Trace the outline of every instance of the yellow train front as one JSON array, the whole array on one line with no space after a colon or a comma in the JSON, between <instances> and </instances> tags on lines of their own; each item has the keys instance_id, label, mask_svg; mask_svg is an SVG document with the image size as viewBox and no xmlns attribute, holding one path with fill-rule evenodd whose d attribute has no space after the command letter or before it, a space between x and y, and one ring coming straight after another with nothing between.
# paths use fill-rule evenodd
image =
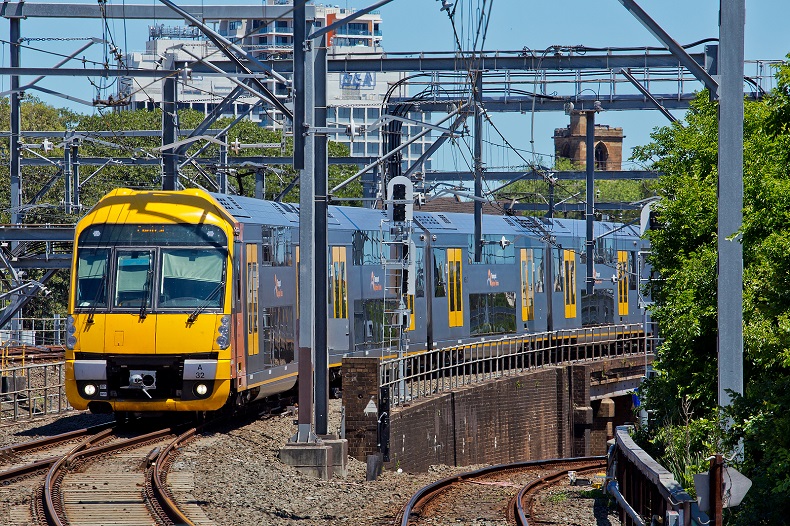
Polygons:
<instances>
[{"instance_id":1,"label":"yellow train front","mask_svg":"<svg viewBox=\"0 0 790 526\"><path fill-rule=\"evenodd\" d=\"M221 408L228 400L232 387L231 329L234 222L226 210L207 194L198 190L179 192L139 192L119 188L105 197L77 224L69 305L66 386L67 397L74 408L100 412L175 411L208 411Z\"/></svg>"}]
</instances>

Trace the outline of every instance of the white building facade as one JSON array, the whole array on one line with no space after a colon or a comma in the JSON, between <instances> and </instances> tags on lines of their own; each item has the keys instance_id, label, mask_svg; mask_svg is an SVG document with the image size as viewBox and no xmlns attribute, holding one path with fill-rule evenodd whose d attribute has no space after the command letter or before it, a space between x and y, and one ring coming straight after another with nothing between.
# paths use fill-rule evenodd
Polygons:
<instances>
[{"instance_id":1,"label":"white building facade","mask_svg":"<svg viewBox=\"0 0 790 526\"><path fill-rule=\"evenodd\" d=\"M386 94L394 84L399 83L393 96L402 97L408 93L408 85L402 82L403 73L372 72L368 73L329 73L327 79L327 119L330 126L369 127L378 121L384 110L382 105ZM272 9L262 11L270 18L235 20L219 20L212 23L217 32L261 59L290 59L293 48L293 20L289 2L281 0L267 0L265 6ZM196 27L168 27L160 25L149 27L149 39L144 52L135 52L127 54L127 66L133 69L179 69L199 58L208 61L224 61L225 57L212 42L205 40ZM380 55L382 51L381 15L374 11L364 15L328 34L329 56ZM179 78L177 99L180 107L198 110L207 115L237 86L232 81L221 75L191 73ZM119 97L128 99L132 109L153 108L161 104L163 82L159 81L147 85L148 79L126 76L119 84ZM344 133L336 134L329 139L345 144L352 156L377 157L382 154L382 129L351 137ZM247 117L269 129L283 129L285 120L282 114L268 105L261 104ZM315 6L316 26L323 27L351 14L355 10L326 6ZM430 133L403 151L403 166L409 166L425 152L432 142ZM261 100L248 92L244 92L224 115L235 116L248 111ZM290 106L288 88L271 79L264 79L267 88ZM403 142L423 128L403 124ZM431 114L415 113L408 116L413 119L430 122ZM430 169L430 159L422 168ZM281 15L277 14L280 7L284 8Z\"/></svg>"}]
</instances>

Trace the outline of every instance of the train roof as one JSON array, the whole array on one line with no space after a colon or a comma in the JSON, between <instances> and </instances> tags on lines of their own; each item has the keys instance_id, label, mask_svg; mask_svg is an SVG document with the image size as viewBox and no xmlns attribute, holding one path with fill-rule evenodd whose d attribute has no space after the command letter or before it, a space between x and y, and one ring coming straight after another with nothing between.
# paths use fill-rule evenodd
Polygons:
<instances>
[{"instance_id":1,"label":"train roof","mask_svg":"<svg viewBox=\"0 0 790 526\"><path fill-rule=\"evenodd\" d=\"M586 225L584 220L527 216L483 215L482 220L483 232L495 235L525 235L539 239L547 235L558 237L585 237ZM297 226L299 221L299 204L281 203L240 196L212 193L212 197L220 204L239 222L284 226ZM344 206L329 206L328 227L351 230L378 230L386 216L384 210ZM474 233L474 218L472 214L415 210L414 217L417 222L431 233L449 233L470 234ZM599 221L594 224L594 233L596 237L607 235L614 230L613 237L640 237L635 226L605 221Z\"/></svg>"}]
</instances>

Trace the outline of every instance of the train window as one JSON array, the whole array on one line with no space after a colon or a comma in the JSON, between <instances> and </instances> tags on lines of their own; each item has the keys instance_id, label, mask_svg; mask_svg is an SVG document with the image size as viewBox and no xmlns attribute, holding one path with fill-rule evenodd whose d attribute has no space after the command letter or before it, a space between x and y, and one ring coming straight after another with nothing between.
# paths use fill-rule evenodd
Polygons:
<instances>
[{"instance_id":1,"label":"train window","mask_svg":"<svg viewBox=\"0 0 790 526\"><path fill-rule=\"evenodd\" d=\"M596 240L594 248L594 262L604 264L613 264L615 261L615 252L614 239L610 236L605 237L600 237Z\"/></svg>"},{"instance_id":2,"label":"train window","mask_svg":"<svg viewBox=\"0 0 790 526\"><path fill-rule=\"evenodd\" d=\"M150 307L151 303L153 274L152 259L152 251L146 250L118 250L116 254L116 279L113 306L121 308L135 308Z\"/></svg>"},{"instance_id":3,"label":"train window","mask_svg":"<svg viewBox=\"0 0 790 526\"><path fill-rule=\"evenodd\" d=\"M564 289L564 280L565 282L564 269L562 263L562 259L563 255L561 249L553 249L553 272L554 292L562 292Z\"/></svg>"},{"instance_id":4,"label":"train window","mask_svg":"<svg viewBox=\"0 0 790 526\"><path fill-rule=\"evenodd\" d=\"M516 332L516 294L512 292L494 293L469 294L470 308L470 331L473 336L482 335L507 334Z\"/></svg>"},{"instance_id":5,"label":"train window","mask_svg":"<svg viewBox=\"0 0 790 526\"><path fill-rule=\"evenodd\" d=\"M261 310L261 331L263 340L262 344L264 356L264 364L272 366L284 365L294 361L295 331L294 311L292 305L283 307L269 307Z\"/></svg>"},{"instance_id":6,"label":"train window","mask_svg":"<svg viewBox=\"0 0 790 526\"><path fill-rule=\"evenodd\" d=\"M637 268L636 270L637 253L634 251L630 251L628 254L629 283L629 290L637 290Z\"/></svg>"},{"instance_id":7,"label":"train window","mask_svg":"<svg viewBox=\"0 0 790 526\"><path fill-rule=\"evenodd\" d=\"M416 247L415 262L415 293L416 297L423 297L425 294L425 274L424 255L425 251L423 247Z\"/></svg>"},{"instance_id":8,"label":"train window","mask_svg":"<svg viewBox=\"0 0 790 526\"><path fill-rule=\"evenodd\" d=\"M225 250L214 248L203 248L199 249L162 249L162 272L158 293L159 306L164 308L173 307L179 308L204 306L204 308L217 308L222 305L225 264L227 257Z\"/></svg>"},{"instance_id":9,"label":"train window","mask_svg":"<svg viewBox=\"0 0 790 526\"><path fill-rule=\"evenodd\" d=\"M446 249L433 249L433 259L434 267L433 271L434 283L434 297L447 297L446 268Z\"/></svg>"},{"instance_id":10,"label":"train window","mask_svg":"<svg viewBox=\"0 0 790 526\"><path fill-rule=\"evenodd\" d=\"M535 274L533 280L535 293L544 293L544 287L545 273L544 264L543 249L533 249L534 267L533 267Z\"/></svg>"},{"instance_id":11,"label":"train window","mask_svg":"<svg viewBox=\"0 0 790 526\"><path fill-rule=\"evenodd\" d=\"M352 259L353 265L381 265L382 248L381 237L381 232L377 230L356 230L352 235Z\"/></svg>"},{"instance_id":12,"label":"train window","mask_svg":"<svg viewBox=\"0 0 790 526\"><path fill-rule=\"evenodd\" d=\"M76 307L107 307L107 289L108 281L107 277L109 258L109 249L80 248L78 255Z\"/></svg>"},{"instance_id":13,"label":"train window","mask_svg":"<svg viewBox=\"0 0 790 526\"><path fill-rule=\"evenodd\" d=\"M290 227L262 227L262 251L261 264L273 266L292 266L292 233Z\"/></svg>"},{"instance_id":14,"label":"train window","mask_svg":"<svg viewBox=\"0 0 790 526\"><path fill-rule=\"evenodd\" d=\"M498 235L483 235L483 241L480 264L515 264L516 258L515 248L511 242L503 246L502 238L506 236ZM468 261L474 264L474 254L475 250L474 239L474 235L468 236Z\"/></svg>"}]
</instances>

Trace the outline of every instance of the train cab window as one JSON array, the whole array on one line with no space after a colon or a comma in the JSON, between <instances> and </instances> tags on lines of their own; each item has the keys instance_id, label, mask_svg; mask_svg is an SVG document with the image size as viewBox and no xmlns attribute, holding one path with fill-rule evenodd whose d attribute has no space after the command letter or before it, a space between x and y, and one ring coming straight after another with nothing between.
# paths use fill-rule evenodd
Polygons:
<instances>
[{"instance_id":1,"label":"train cab window","mask_svg":"<svg viewBox=\"0 0 790 526\"><path fill-rule=\"evenodd\" d=\"M117 250L116 255L116 280L114 293L113 306L120 308L135 308L150 307L151 303L153 274L152 259L152 251L146 250Z\"/></svg>"},{"instance_id":2,"label":"train cab window","mask_svg":"<svg viewBox=\"0 0 790 526\"><path fill-rule=\"evenodd\" d=\"M158 296L159 307L166 308L170 307L177 308L189 307L220 308L222 301L222 292L226 253L223 249L204 247L199 249L195 248L185 249L162 249L162 264L161 281L159 285Z\"/></svg>"},{"instance_id":3,"label":"train cab window","mask_svg":"<svg viewBox=\"0 0 790 526\"><path fill-rule=\"evenodd\" d=\"M434 297L447 297L446 268L446 249L433 249L433 262L434 266L433 270L434 284Z\"/></svg>"},{"instance_id":4,"label":"train cab window","mask_svg":"<svg viewBox=\"0 0 790 526\"><path fill-rule=\"evenodd\" d=\"M76 307L107 307L107 297L109 250L105 249L81 248L78 255Z\"/></svg>"}]
</instances>

